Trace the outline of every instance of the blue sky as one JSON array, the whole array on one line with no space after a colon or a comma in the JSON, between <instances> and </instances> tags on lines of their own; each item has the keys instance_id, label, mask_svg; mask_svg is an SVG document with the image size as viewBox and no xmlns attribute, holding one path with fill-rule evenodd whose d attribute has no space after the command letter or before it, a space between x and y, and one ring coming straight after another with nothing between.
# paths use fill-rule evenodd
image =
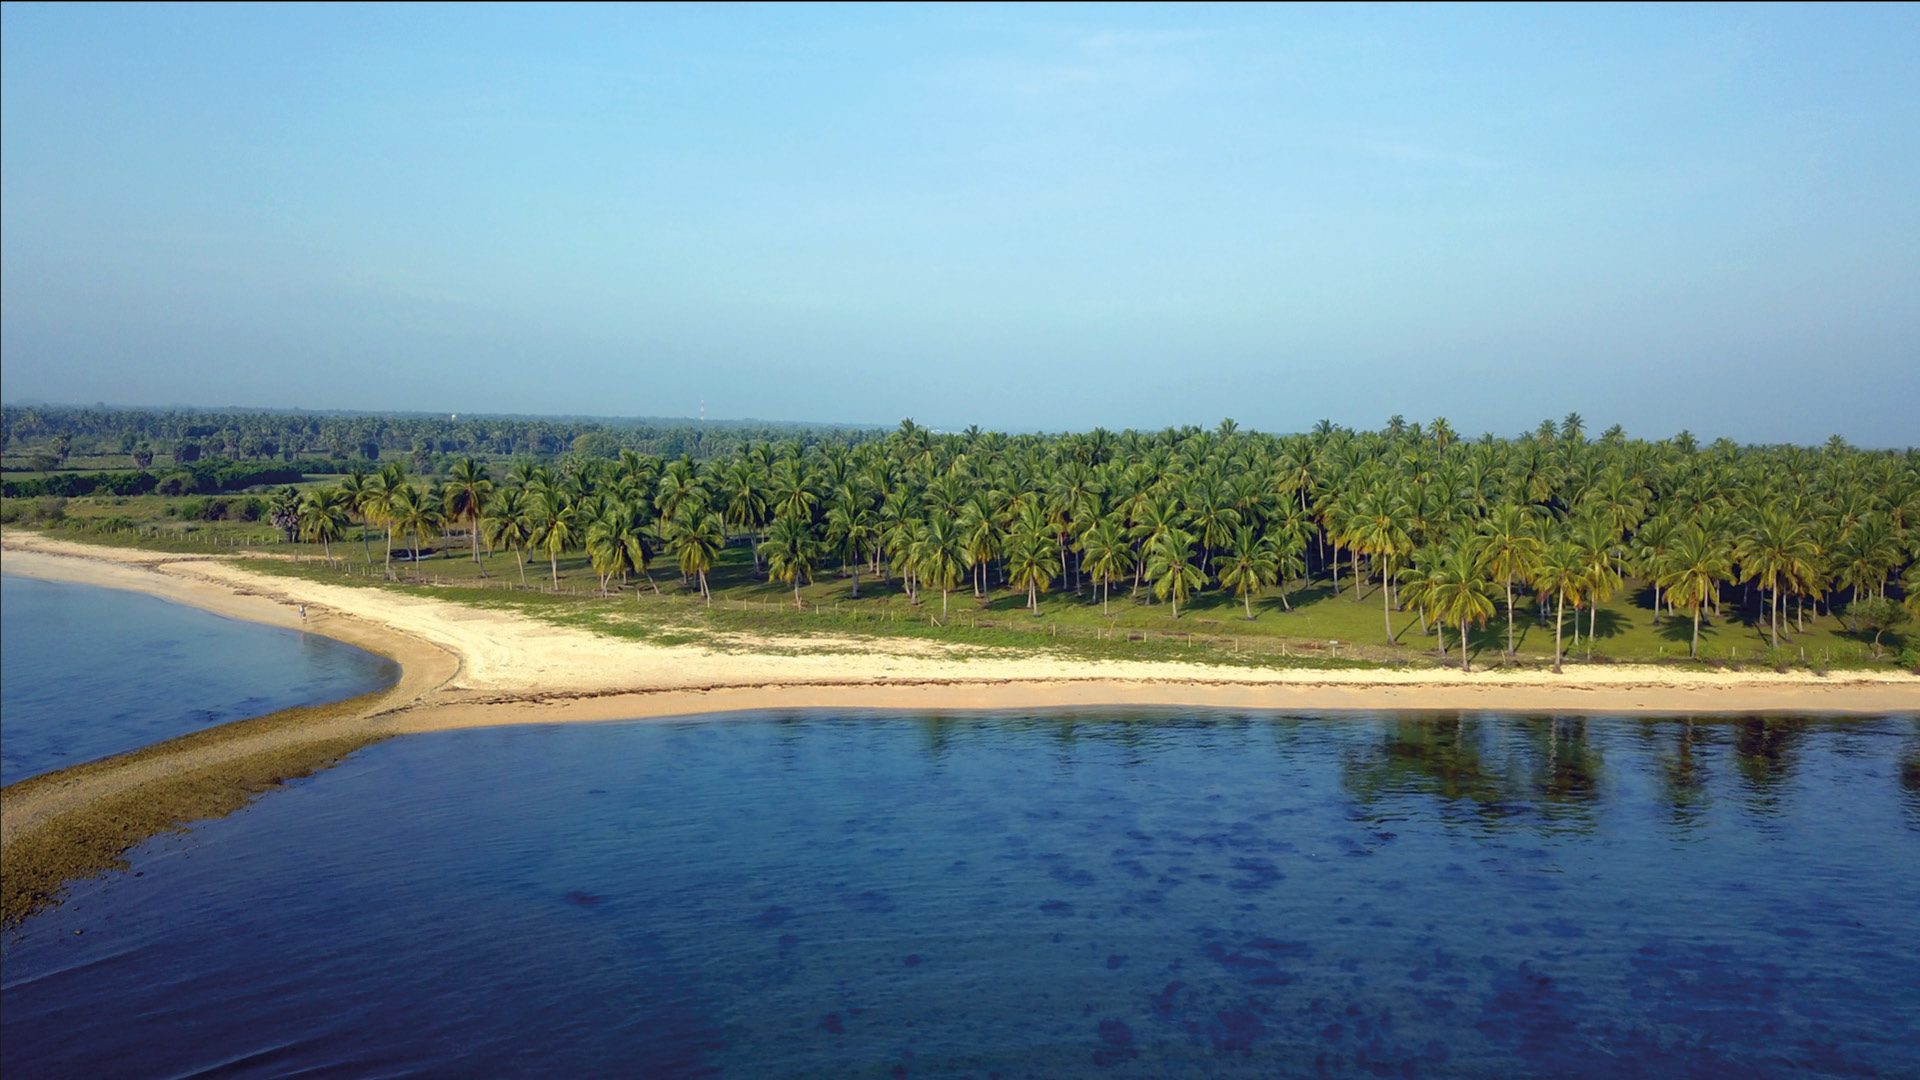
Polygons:
<instances>
[{"instance_id":1,"label":"blue sky","mask_svg":"<svg viewBox=\"0 0 1920 1080\"><path fill-rule=\"evenodd\" d=\"M1460 431L1513 433L1570 410L1654 438L1682 429L1749 440L1909 445L1920 380L1920 7L1378 8L1332 7L6 7L0 13L0 394L9 400L665 415L779 418L1053 430L1239 421L1268 431L1446 415Z\"/></svg>"}]
</instances>

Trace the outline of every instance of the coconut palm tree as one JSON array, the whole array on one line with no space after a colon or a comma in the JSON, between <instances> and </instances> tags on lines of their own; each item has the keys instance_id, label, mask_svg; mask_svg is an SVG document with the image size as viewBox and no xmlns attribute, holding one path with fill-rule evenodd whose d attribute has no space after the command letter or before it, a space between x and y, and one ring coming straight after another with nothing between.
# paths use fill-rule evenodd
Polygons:
<instances>
[{"instance_id":1,"label":"coconut palm tree","mask_svg":"<svg viewBox=\"0 0 1920 1080\"><path fill-rule=\"evenodd\" d=\"M557 556L575 546L580 530L580 519L578 505L563 488L556 486L537 493L530 507L533 545L545 551L549 557L552 588L558 592Z\"/></svg>"},{"instance_id":2,"label":"coconut palm tree","mask_svg":"<svg viewBox=\"0 0 1920 1080\"><path fill-rule=\"evenodd\" d=\"M836 490L826 521L828 542L841 556L845 569L850 568L852 575L852 599L859 597L859 575L861 565L872 552L878 540L877 519L869 499L856 493L849 484Z\"/></svg>"},{"instance_id":3,"label":"coconut palm tree","mask_svg":"<svg viewBox=\"0 0 1920 1080\"><path fill-rule=\"evenodd\" d=\"M805 610L800 591L801 582L811 583L819 547L807 523L788 515L780 515L774 519L759 549L772 577L793 587L796 610Z\"/></svg>"},{"instance_id":4,"label":"coconut palm tree","mask_svg":"<svg viewBox=\"0 0 1920 1080\"><path fill-rule=\"evenodd\" d=\"M479 522L494 488L486 466L471 457L464 457L455 463L450 471L446 487L446 505L449 516L467 521L470 538L471 556L476 566L481 567L481 577L486 576L479 552L480 535Z\"/></svg>"},{"instance_id":5,"label":"coconut palm tree","mask_svg":"<svg viewBox=\"0 0 1920 1080\"><path fill-rule=\"evenodd\" d=\"M1717 598L1721 583L1730 579L1732 574L1731 548L1722 540L1696 524L1679 532L1667 554L1660 580L1672 603L1689 608L1694 621L1689 656L1697 658L1701 609Z\"/></svg>"},{"instance_id":6,"label":"coconut palm tree","mask_svg":"<svg viewBox=\"0 0 1920 1080\"><path fill-rule=\"evenodd\" d=\"M1564 616L1565 606L1571 600L1577 606L1584 599L1587 580L1587 563L1579 546L1570 539L1563 537L1545 546L1535 558L1527 580L1539 591L1555 601L1555 639L1554 672L1562 672Z\"/></svg>"},{"instance_id":7,"label":"coconut palm tree","mask_svg":"<svg viewBox=\"0 0 1920 1080\"><path fill-rule=\"evenodd\" d=\"M420 559L420 547L425 535L438 532L445 520L440 504L410 485L404 484L390 496L389 503L393 526L404 536L412 536L411 561L417 578Z\"/></svg>"},{"instance_id":8,"label":"coconut palm tree","mask_svg":"<svg viewBox=\"0 0 1920 1080\"><path fill-rule=\"evenodd\" d=\"M326 560L332 563L330 543L343 537L350 518L349 498L341 488L315 488L301 498L298 510L298 527L301 538L308 543L321 542Z\"/></svg>"},{"instance_id":9,"label":"coconut palm tree","mask_svg":"<svg viewBox=\"0 0 1920 1080\"><path fill-rule=\"evenodd\" d=\"M683 577L695 579L701 596L709 607L713 601L706 576L725 545L725 523L720 515L710 510L701 511L689 503L682 506L682 517L671 524L667 536L668 549L674 556Z\"/></svg>"},{"instance_id":10,"label":"coconut palm tree","mask_svg":"<svg viewBox=\"0 0 1920 1080\"><path fill-rule=\"evenodd\" d=\"M1735 542L1733 556L1744 580L1756 582L1768 593L1771 647L1776 650L1780 648L1780 600L1782 592L1814 579L1819 551L1808 522L1776 503L1758 508L1750 526Z\"/></svg>"},{"instance_id":11,"label":"coconut palm tree","mask_svg":"<svg viewBox=\"0 0 1920 1080\"><path fill-rule=\"evenodd\" d=\"M599 580L601 596L609 595L612 579L627 569L626 549L620 535L622 524L621 508L615 503L604 507L601 514L590 519L586 528L584 545L589 561Z\"/></svg>"},{"instance_id":12,"label":"coconut palm tree","mask_svg":"<svg viewBox=\"0 0 1920 1080\"><path fill-rule=\"evenodd\" d=\"M1604 519L1592 518L1576 524L1573 539L1580 552L1585 571L1584 595L1591 602L1589 619L1588 656L1591 656L1593 639L1597 632L1597 624L1600 605L1610 599L1624 583L1617 569L1617 537Z\"/></svg>"},{"instance_id":13,"label":"coconut palm tree","mask_svg":"<svg viewBox=\"0 0 1920 1080\"><path fill-rule=\"evenodd\" d=\"M1495 612L1492 581L1485 566L1471 544L1462 542L1446 548L1432 568L1424 590L1438 621L1455 624L1459 627L1462 671L1470 671L1470 656L1468 650L1468 624L1483 625Z\"/></svg>"},{"instance_id":14,"label":"coconut palm tree","mask_svg":"<svg viewBox=\"0 0 1920 1080\"><path fill-rule=\"evenodd\" d=\"M1038 597L1049 590L1053 577L1060 572L1059 558L1050 531L1043 520L1032 520L1036 515L1030 515L1018 522L1008 545L1006 556L1009 582L1013 587L1025 590L1028 596L1027 607L1038 617Z\"/></svg>"},{"instance_id":15,"label":"coconut palm tree","mask_svg":"<svg viewBox=\"0 0 1920 1080\"><path fill-rule=\"evenodd\" d=\"M372 479L364 468L354 465L342 479L340 487L348 513L353 518L357 518L361 526L360 532L363 545L363 553L367 566L371 566L370 543L367 533L366 505Z\"/></svg>"},{"instance_id":16,"label":"coconut palm tree","mask_svg":"<svg viewBox=\"0 0 1920 1080\"><path fill-rule=\"evenodd\" d=\"M987 584L987 569L990 563L1000 556L1002 543L1001 529L984 496L977 496L962 507L958 519L968 565L972 568L975 599L985 598Z\"/></svg>"},{"instance_id":17,"label":"coconut palm tree","mask_svg":"<svg viewBox=\"0 0 1920 1080\"><path fill-rule=\"evenodd\" d=\"M1479 552L1492 576L1504 583L1507 627L1506 656L1510 658L1516 653L1513 581L1530 579L1545 547L1534 531L1534 518L1522 507L1512 502L1502 502L1479 524Z\"/></svg>"},{"instance_id":18,"label":"coconut palm tree","mask_svg":"<svg viewBox=\"0 0 1920 1080\"><path fill-rule=\"evenodd\" d=\"M506 547L515 555L522 587L526 585L525 556L533 535L533 513L531 507L532 500L523 488L510 487L501 490L488 504L479 525L490 553L498 547Z\"/></svg>"},{"instance_id":19,"label":"coconut palm tree","mask_svg":"<svg viewBox=\"0 0 1920 1080\"><path fill-rule=\"evenodd\" d=\"M1179 603L1204 586L1207 579L1205 574L1192 560L1193 535L1183 529L1175 528L1164 532L1148 553L1146 573L1154 595L1172 601L1172 617L1177 620Z\"/></svg>"},{"instance_id":20,"label":"coconut palm tree","mask_svg":"<svg viewBox=\"0 0 1920 1080\"><path fill-rule=\"evenodd\" d=\"M393 578L391 562L396 516L396 500L403 489L410 490L404 467L396 462L390 462L369 479L366 492L362 498L363 513L372 521L383 526L386 534L385 569L387 578Z\"/></svg>"},{"instance_id":21,"label":"coconut palm tree","mask_svg":"<svg viewBox=\"0 0 1920 1080\"><path fill-rule=\"evenodd\" d=\"M1094 522L1082 535L1078 546L1081 556L1081 565L1100 589L1103 616L1110 615L1108 599L1112 582L1130 573L1134 565L1134 555L1122 521L1116 516L1111 515Z\"/></svg>"},{"instance_id":22,"label":"coconut palm tree","mask_svg":"<svg viewBox=\"0 0 1920 1080\"><path fill-rule=\"evenodd\" d=\"M1225 550L1217 567L1219 582L1241 599L1248 621L1255 619L1250 604L1250 596L1274 582L1278 573L1278 558L1272 544L1251 527L1243 525L1235 530L1230 549Z\"/></svg>"},{"instance_id":23,"label":"coconut palm tree","mask_svg":"<svg viewBox=\"0 0 1920 1080\"><path fill-rule=\"evenodd\" d=\"M1367 553L1380 568L1385 636L1390 642L1393 636L1391 624L1391 576L1394 559L1413 550L1412 539L1400 522L1408 512L1407 504L1383 485L1366 493L1356 505L1345 530L1350 546L1354 551Z\"/></svg>"},{"instance_id":24,"label":"coconut palm tree","mask_svg":"<svg viewBox=\"0 0 1920 1080\"><path fill-rule=\"evenodd\" d=\"M929 520L913 547L912 558L916 579L940 589L942 598L942 619L947 617L950 591L956 586L965 568L964 540L957 523L951 515L942 514Z\"/></svg>"},{"instance_id":25,"label":"coconut palm tree","mask_svg":"<svg viewBox=\"0 0 1920 1080\"><path fill-rule=\"evenodd\" d=\"M1187 518L1178 501L1169 495L1162 494L1146 501L1140 508L1130 530L1130 537L1137 544L1140 555L1136 562L1135 588L1136 592L1145 571L1148 554L1159 547L1163 536L1180 528Z\"/></svg>"}]
</instances>

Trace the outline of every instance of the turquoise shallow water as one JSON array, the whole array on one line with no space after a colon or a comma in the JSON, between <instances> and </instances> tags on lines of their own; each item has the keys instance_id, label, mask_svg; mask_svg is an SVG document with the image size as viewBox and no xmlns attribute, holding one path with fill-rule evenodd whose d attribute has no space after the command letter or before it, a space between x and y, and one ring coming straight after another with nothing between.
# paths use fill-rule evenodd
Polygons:
<instances>
[{"instance_id":1,"label":"turquoise shallow water","mask_svg":"<svg viewBox=\"0 0 1920 1080\"><path fill-rule=\"evenodd\" d=\"M1920 719L1830 721L1238 715L1206 711L948 717L813 714L455 732L384 742L227 818L144 846L129 873L80 886L68 906L33 919L6 942L0 1058L8 1075L569 1075L1915 1076L1920 1019Z\"/></svg>"},{"instance_id":2,"label":"turquoise shallow water","mask_svg":"<svg viewBox=\"0 0 1920 1080\"><path fill-rule=\"evenodd\" d=\"M317 635L241 622L137 593L0 575L0 784L134 749L209 726L291 707L341 699L392 685L399 671L385 658Z\"/></svg>"}]
</instances>

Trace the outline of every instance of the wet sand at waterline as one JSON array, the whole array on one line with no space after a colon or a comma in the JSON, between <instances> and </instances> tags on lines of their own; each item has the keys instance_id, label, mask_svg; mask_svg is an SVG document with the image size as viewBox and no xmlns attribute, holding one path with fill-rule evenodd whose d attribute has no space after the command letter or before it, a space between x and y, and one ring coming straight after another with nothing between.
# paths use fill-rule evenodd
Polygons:
<instances>
[{"instance_id":1,"label":"wet sand at waterline","mask_svg":"<svg viewBox=\"0 0 1920 1080\"><path fill-rule=\"evenodd\" d=\"M130 847L170 826L230 811L283 779L317 770L366 744L402 733L525 724L625 720L775 709L899 709L923 712L1122 706L1182 706L1278 710L1866 714L1920 712L1920 678L1897 672L1835 674L1693 671L1647 666L1575 666L1558 676L1542 671L1463 672L1448 668L1314 670L1013 655L922 640L728 636L728 651L612 638L499 611L382 590L261 574L226 559L84 545L9 530L0 566L9 574L138 591L233 617L318 633L389 657L402 666L401 680L386 692L231 724L8 786L0 796L0 842L8 923L53 899L64 882L109 868Z\"/></svg>"}]
</instances>

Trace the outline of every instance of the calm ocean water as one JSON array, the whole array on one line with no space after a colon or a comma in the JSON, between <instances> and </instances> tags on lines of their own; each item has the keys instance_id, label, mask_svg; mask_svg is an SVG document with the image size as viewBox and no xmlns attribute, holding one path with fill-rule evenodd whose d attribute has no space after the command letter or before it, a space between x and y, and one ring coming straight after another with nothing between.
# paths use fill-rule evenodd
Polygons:
<instances>
[{"instance_id":1,"label":"calm ocean water","mask_svg":"<svg viewBox=\"0 0 1920 1080\"><path fill-rule=\"evenodd\" d=\"M393 684L399 669L387 659L316 635L240 622L137 593L0 575L0 784L138 748L208 726L291 707L341 699Z\"/></svg>"},{"instance_id":2,"label":"calm ocean water","mask_svg":"<svg viewBox=\"0 0 1920 1080\"><path fill-rule=\"evenodd\" d=\"M1828 721L1248 715L1162 712L926 717L815 714L444 733L385 742L229 817L140 848L130 872L87 884L6 941L0 1057L8 1076L337 1074L732 1076L1916 1076L1920 1024L1920 719Z\"/></svg>"}]
</instances>

